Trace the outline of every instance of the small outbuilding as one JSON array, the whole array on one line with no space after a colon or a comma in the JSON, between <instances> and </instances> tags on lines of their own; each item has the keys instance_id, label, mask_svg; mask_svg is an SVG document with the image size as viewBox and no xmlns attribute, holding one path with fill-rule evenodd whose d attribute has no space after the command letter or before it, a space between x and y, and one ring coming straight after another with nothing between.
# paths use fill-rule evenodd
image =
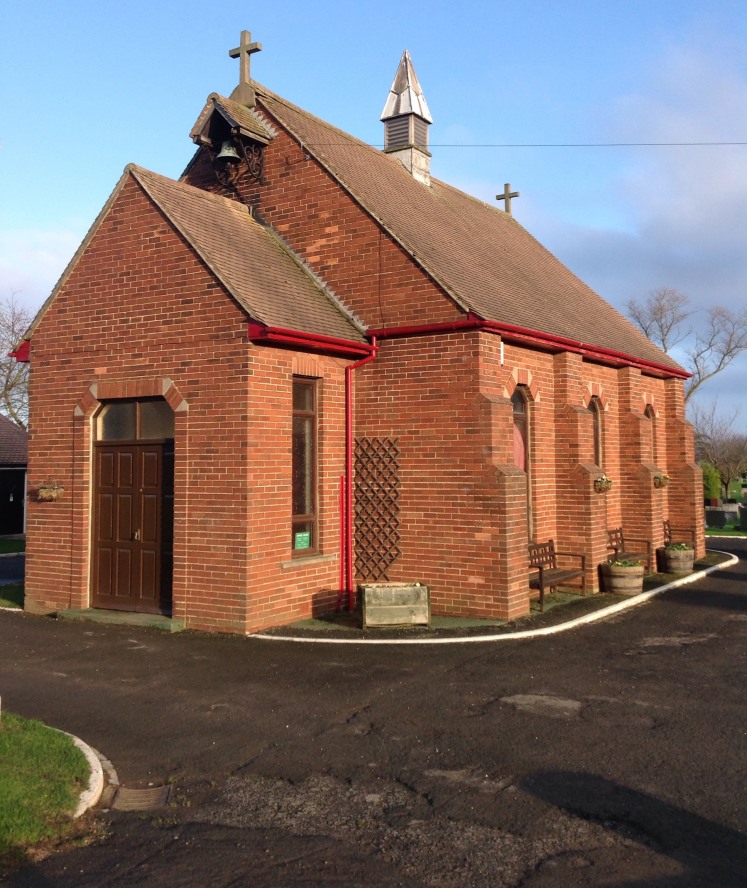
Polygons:
<instances>
[{"instance_id":1,"label":"small outbuilding","mask_svg":"<svg viewBox=\"0 0 747 888\"><path fill-rule=\"evenodd\" d=\"M25 530L26 481L28 454L28 433L5 416L0 413L0 536L24 534Z\"/></svg>"}]
</instances>

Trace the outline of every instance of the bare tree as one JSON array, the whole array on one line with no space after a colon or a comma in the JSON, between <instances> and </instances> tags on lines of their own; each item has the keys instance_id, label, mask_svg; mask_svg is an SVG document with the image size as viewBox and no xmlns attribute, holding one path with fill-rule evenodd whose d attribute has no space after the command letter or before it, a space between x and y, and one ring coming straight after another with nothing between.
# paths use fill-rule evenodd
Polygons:
<instances>
[{"instance_id":1,"label":"bare tree","mask_svg":"<svg viewBox=\"0 0 747 888\"><path fill-rule=\"evenodd\" d=\"M649 293L648 297L642 302L631 298L626 305L629 316L648 338L668 353L671 349L689 336L692 332L690 327L684 325L694 312L689 307L689 298L673 288L662 287Z\"/></svg>"},{"instance_id":2,"label":"bare tree","mask_svg":"<svg viewBox=\"0 0 747 888\"><path fill-rule=\"evenodd\" d=\"M737 314L722 306L712 306L706 311L704 320L697 321L695 316L701 313L691 308L689 298L675 289L663 287L653 291L641 302L632 298L626 305L628 315L649 339L667 353L681 343L687 358L686 368L693 374L685 387L685 398L687 402L703 383L725 369L734 359L747 350L747 308Z\"/></svg>"},{"instance_id":3,"label":"bare tree","mask_svg":"<svg viewBox=\"0 0 747 888\"><path fill-rule=\"evenodd\" d=\"M738 409L729 416L719 415L717 399L707 407L693 402L689 407L689 416L695 431L696 458L712 465L718 470L724 490L724 498L728 498L729 485L747 471L747 435L734 432L734 424L739 415Z\"/></svg>"},{"instance_id":4,"label":"bare tree","mask_svg":"<svg viewBox=\"0 0 747 888\"><path fill-rule=\"evenodd\" d=\"M9 355L19 344L32 319L32 313L18 302L15 293L11 291L11 295L0 300L0 411L22 428L26 428L28 419L28 364L18 362Z\"/></svg>"}]
</instances>

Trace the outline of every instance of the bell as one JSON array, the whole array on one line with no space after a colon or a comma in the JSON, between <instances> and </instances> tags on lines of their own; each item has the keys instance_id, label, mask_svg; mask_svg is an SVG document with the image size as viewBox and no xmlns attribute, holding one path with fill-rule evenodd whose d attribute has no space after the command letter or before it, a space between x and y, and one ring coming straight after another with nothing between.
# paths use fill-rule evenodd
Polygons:
<instances>
[{"instance_id":1,"label":"bell","mask_svg":"<svg viewBox=\"0 0 747 888\"><path fill-rule=\"evenodd\" d=\"M240 159L237 151L232 141L227 140L222 142L222 146L220 152L216 158L216 162L231 163L238 163Z\"/></svg>"}]
</instances>

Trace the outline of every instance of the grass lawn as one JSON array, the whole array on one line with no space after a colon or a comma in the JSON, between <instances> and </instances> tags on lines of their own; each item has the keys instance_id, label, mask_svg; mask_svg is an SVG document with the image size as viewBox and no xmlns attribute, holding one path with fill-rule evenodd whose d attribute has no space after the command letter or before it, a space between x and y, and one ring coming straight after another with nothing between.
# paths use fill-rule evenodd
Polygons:
<instances>
[{"instance_id":1,"label":"grass lawn","mask_svg":"<svg viewBox=\"0 0 747 888\"><path fill-rule=\"evenodd\" d=\"M20 552L25 552L25 540L21 539L0 539L0 554L4 554Z\"/></svg>"},{"instance_id":2,"label":"grass lawn","mask_svg":"<svg viewBox=\"0 0 747 888\"><path fill-rule=\"evenodd\" d=\"M0 608L22 608L24 601L24 587L21 582L16 584L4 585L0 586Z\"/></svg>"},{"instance_id":3,"label":"grass lawn","mask_svg":"<svg viewBox=\"0 0 747 888\"><path fill-rule=\"evenodd\" d=\"M741 529L739 524L718 529L712 528L706 528L706 536L728 536L747 537L747 531Z\"/></svg>"},{"instance_id":4,"label":"grass lawn","mask_svg":"<svg viewBox=\"0 0 747 888\"><path fill-rule=\"evenodd\" d=\"M80 793L87 785L89 768L86 758L69 737L38 722L24 719L4 711L0 719L0 874L27 859L27 851L42 843L49 843L68 836L74 828L72 817Z\"/></svg>"}]
</instances>

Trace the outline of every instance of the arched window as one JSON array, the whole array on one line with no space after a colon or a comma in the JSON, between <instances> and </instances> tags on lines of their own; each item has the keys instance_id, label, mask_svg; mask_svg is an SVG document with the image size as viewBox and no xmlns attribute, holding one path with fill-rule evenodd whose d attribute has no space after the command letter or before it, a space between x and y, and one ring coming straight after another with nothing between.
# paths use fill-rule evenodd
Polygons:
<instances>
[{"instance_id":1,"label":"arched window","mask_svg":"<svg viewBox=\"0 0 747 888\"><path fill-rule=\"evenodd\" d=\"M648 404L645 409L644 415L650 420L651 426L651 454L652 462L656 465L658 465L658 447L656 421L655 411L652 405Z\"/></svg>"},{"instance_id":2,"label":"arched window","mask_svg":"<svg viewBox=\"0 0 747 888\"><path fill-rule=\"evenodd\" d=\"M527 535L530 540L533 535L533 521L531 487L531 454L529 418L529 399L526 386L517 386L512 396L511 400L513 415L514 464L526 474L526 499Z\"/></svg>"},{"instance_id":3,"label":"arched window","mask_svg":"<svg viewBox=\"0 0 747 888\"><path fill-rule=\"evenodd\" d=\"M514 464L523 471L528 472L529 461L528 456L528 418L527 399L521 387L517 387L511 399L513 412L514 446Z\"/></svg>"},{"instance_id":4,"label":"arched window","mask_svg":"<svg viewBox=\"0 0 747 888\"><path fill-rule=\"evenodd\" d=\"M589 402L588 409L592 413L593 423L593 446L594 462L598 467L603 467L603 431L602 414L603 408L600 400L598 396L593 396Z\"/></svg>"}]
</instances>

